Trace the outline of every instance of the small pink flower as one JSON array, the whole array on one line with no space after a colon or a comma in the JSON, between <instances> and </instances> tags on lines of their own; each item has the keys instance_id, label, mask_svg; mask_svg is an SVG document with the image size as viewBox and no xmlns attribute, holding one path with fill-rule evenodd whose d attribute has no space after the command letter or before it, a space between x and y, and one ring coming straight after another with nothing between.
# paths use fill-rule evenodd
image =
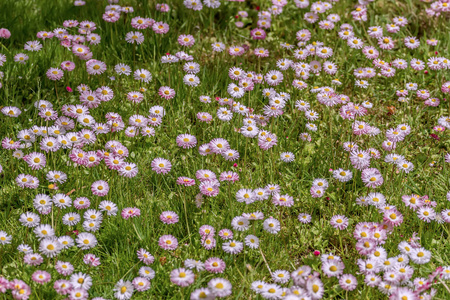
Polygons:
<instances>
[{"instance_id":1,"label":"small pink flower","mask_svg":"<svg viewBox=\"0 0 450 300\"><path fill-rule=\"evenodd\" d=\"M91 190L93 194L101 197L107 195L109 191L109 185L106 181L100 180L99 181L95 181L91 186Z\"/></svg>"},{"instance_id":2,"label":"small pink flower","mask_svg":"<svg viewBox=\"0 0 450 300\"><path fill-rule=\"evenodd\" d=\"M312 253L316 256L319 256L320 255L320 251L316 250Z\"/></svg>"},{"instance_id":3,"label":"small pink flower","mask_svg":"<svg viewBox=\"0 0 450 300\"><path fill-rule=\"evenodd\" d=\"M442 132L445 131L445 127L441 126L436 126L432 129L438 132Z\"/></svg>"},{"instance_id":4,"label":"small pink flower","mask_svg":"<svg viewBox=\"0 0 450 300\"><path fill-rule=\"evenodd\" d=\"M138 259L144 263L144 264L149 265L153 263L155 259L153 255L145 249L142 248L137 251L137 253Z\"/></svg>"},{"instance_id":5,"label":"small pink flower","mask_svg":"<svg viewBox=\"0 0 450 300\"><path fill-rule=\"evenodd\" d=\"M67 86L66 89L68 92L73 92L73 90L71 88Z\"/></svg>"},{"instance_id":6,"label":"small pink flower","mask_svg":"<svg viewBox=\"0 0 450 300\"><path fill-rule=\"evenodd\" d=\"M262 40L266 38L266 33L263 29L259 28L254 28L256 29L251 30L250 34L252 39L257 40Z\"/></svg>"},{"instance_id":7,"label":"small pink flower","mask_svg":"<svg viewBox=\"0 0 450 300\"><path fill-rule=\"evenodd\" d=\"M439 136L438 136L435 134L430 134L431 137L437 140L440 140Z\"/></svg>"},{"instance_id":8,"label":"small pink flower","mask_svg":"<svg viewBox=\"0 0 450 300\"><path fill-rule=\"evenodd\" d=\"M235 163L234 162L233 167L237 167L237 163Z\"/></svg>"},{"instance_id":9,"label":"small pink flower","mask_svg":"<svg viewBox=\"0 0 450 300\"><path fill-rule=\"evenodd\" d=\"M161 213L160 218L161 221L166 224L173 224L178 222L179 218L177 214L175 212L171 211L165 211Z\"/></svg>"},{"instance_id":10,"label":"small pink flower","mask_svg":"<svg viewBox=\"0 0 450 300\"><path fill-rule=\"evenodd\" d=\"M137 208L124 208L121 213L122 217L127 220L128 219L132 217L135 217L140 216L140 210Z\"/></svg>"},{"instance_id":11,"label":"small pink flower","mask_svg":"<svg viewBox=\"0 0 450 300\"><path fill-rule=\"evenodd\" d=\"M11 34L9 30L5 28L1 28L0 31L0 38L2 38L9 39L11 35Z\"/></svg>"},{"instance_id":12,"label":"small pink flower","mask_svg":"<svg viewBox=\"0 0 450 300\"><path fill-rule=\"evenodd\" d=\"M51 280L51 276L48 272L40 270L36 270L32 275L32 280L37 283L40 284L44 284L50 281ZM24 297L23 299L25 299Z\"/></svg>"},{"instance_id":13,"label":"small pink flower","mask_svg":"<svg viewBox=\"0 0 450 300\"><path fill-rule=\"evenodd\" d=\"M100 261L100 259L93 254L89 254L91 253L87 254L83 257L83 262L87 265L95 267L101 264Z\"/></svg>"},{"instance_id":14,"label":"small pink flower","mask_svg":"<svg viewBox=\"0 0 450 300\"><path fill-rule=\"evenodd\" d=\"M178 241L174 236L170 235L164 235L160 237L158 243L161 248L165 250L173 250L177 249L178 245Z\"/></svg>"},{"instance_id":15,"label":"small pink flower","mask_svg":"<svg viewBox=\"0 0 450 300\"><path fill-rule=\"evenodd\" d=\"M85 209L89 207L90 205L90 200L88 198L84 197L78 197L80 198L76 198L73 202L74 207L77 209Z\"/></svg>"},{"instance_id":16,"label":"small pink flower","mask_svg":"<svg viewBox=\"0 0 450 300\"><path fill-rule=\"evenodd\" d=\"M177 181L176 182L177 184L185 186L190 186L195 185L195 180L187 177L181 176L183 177L178 177Z\"/></svg>"}]
</instances>

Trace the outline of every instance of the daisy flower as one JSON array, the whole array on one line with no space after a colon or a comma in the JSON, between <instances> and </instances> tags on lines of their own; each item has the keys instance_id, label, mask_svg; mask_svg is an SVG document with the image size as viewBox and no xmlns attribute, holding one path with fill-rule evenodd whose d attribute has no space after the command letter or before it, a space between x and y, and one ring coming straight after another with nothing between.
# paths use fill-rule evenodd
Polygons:
<instances>
[{"instance_id":1,"label":"daisy flower","mask_svg":"<svg viewBox=\"0 0 450 300\"><path fill-rule=\"evenodd\" d=\"M14 61L22 64L25 64L26 62L29 58L26 54L21 53L14 55Z\"/></svg>"},{"instance_id":2,"label":"daisy flower","mask_svg":"<svg viewBox=\"0 0 450 300\"><path fill-rule=\"evenodd\" d=\"M161 213L160 218L161 221L166 224L173 224L178 222L179 221L179 217L178 216L175 212L171 211L165 211Z\"/></svg>"},{"instance_id":3,"label":"daisy flower","mask_svg":"<svg viewBox=\"0 0 450 300\"><path fill-rule=\"evenodd\" d=\"M49 272L38 270L31 275L31 280L39 284L43 284L49 282L52 278L52 277Z\"/></svg>"},{"instance_id":4,"label":"daisy flower","mask_svg":"<svg viewBox=\"0 0 450 300\"><path fill-rule=\"evenodd\" d=\"M240 253L243 249L243 243L235 240L231 240L233 241L227 242L222 244L222 248L224 252L232 254L236 254Z\"/></svg>"},{"instance_id":5,"label":"daisy flower","mask_svg":"<svg viewBox=\"0 0 450 300\"><path fill-rule=\"evenodd\" d=\"M348 225L348 218L342 215L336 215L332 217L330 221L331 226L332 226L337 229L342 230L346 229Z\"/></svg>"},{"instance_id":6,"label":"daisy flower","mask_svg":"<svg viewBox=\"0 0 450 300\"><path fill-rule=\"evenodd\" d=\"M361 176L363 181L367 187L374 188L378 187L383 184L384 180L381 174L378 169L374 168L368 168L363 170Z\"/></svg>"},{"instance_id":7,"label":"daisy flower","mask_svg":"<svg viewBox=\"0 0 450 300\"><path fill-rule=\"evenodd\" d=\"M171 282L179 286L184 287L191 285L194 281L195 280L195 276L193 272L189 270L182 268L171 270L170 277Z\"/></svg>"},{"instance_id":8,"label":"daisy flower","mask_svg":"<svg viewBox=\"0 0 450 300\"><path fill-rule=\"evenodd\" d=\"M76 241L77 246L83 250L90 249L96 246L97 244L97 240L95 236L93 234L84 232L82 233L81 233L77 236Z\"/></svg>"},{"instance_id":9,"label":"daisy flower","mask_svg":"<svg viewBox=\"0 0 450 300\"><path fill-rule=\"evenodd\" d=\"M71 61L63 61L61 64L61 69L65 70L66 71L73 71L75 68L75 63Z\"/></svg>"},{"instance_id":10,"label":"daisy flower","mask_svg":"<svg viewBox=\"0 0 450 300\"><path fill-rule=\"evenodd\" d=\"M178 177L177 182L177 184L185 186L191 186L195 185L195 180L187 177Z\"/></svg>"},{"instance_id":11,"label":"daisy flower","mask_svg":"<svg viewBox=\"0 0 450 300\"><path fill-rule=\"evenodd\" d=\"M172 165L168 160L161 158L155 158L151 163L151 167L153 171L154 171L158 174L166 174L169 172L170 172Z\"/></svg>"},{"instance_id":12,"label":"daisy flower","mask_svg":"<svg viewBox=\"0 0 450 300\"><path fill-rule=\"evenodd\" d=\"M244 242L245 240L245 245L253 249L255 249L259 248L259 238L253 235L248 235L247 237L246 235Z\"/></svg>"},{"instance_id":13,"label":"daisy flower","mask_svg":"<svg viewBox=\"0 0 450 300\"><path fill-rule=\"evenodd\" d=\"M150 72L148 70L144 69L138 69L133 73L134 79L142 82L147 83L151 81L152 80L152 76Z\"/></svg>"},{"instance_id":14,"label":"daisy flower","mask_svg":"<svg viewBox=\"0 0 450 300\"><path fill-rule=\"evenodd\" d=\"M228 229L223 229L221 230L220 230L218 234L220 238L221 237L224 240L232 239L233 237L234 236L232 231Z\"/></svg>"},{"instance_id":15,"label":"daisy flower","mask_svg":"<svg viewBox=\"0 0 450 300\"><path fill-rule=\"evenodd\" d=\"M384 211L383 218L384 221L394 226L400 226L403 221L403 215L395 209L392 209Z\"/></svg>"},{"instance_id":16,"label":"daisy flower","mask_svg":"<svg viewBox=\"0 0 450 300\"><path fill-rule=\"evenodd\" d=\"M259 28L256 28L252 30L251 29L250 34L251 38L255 40L262 40L266 38L266 33L263 29Z\"/></svg>"},{"instance_id":17,"label":"daisy flower","mask_svg":"<svg viewBox=\"0 0 450 300\"><path fill-rule=\"evenodd\" d=\"M239 175L237 173L230 171L225 171L220 174L219 179L221 181L229 181L234 182L239 180Z\"/></svg>"},{"instance_id":18,"label":"daisy flower","mask_svg":"<svg viewBox=\"0 0 450 300\"><path fill-rule=\"evenodd\" d=\"M39 170L45 167L46 165L46 160L45 156L41 153L37 152L32 152L24 157L23 159L27 162L30 168L34 170Z\"/></svg>"},{"instance_id":19,"label":"daisy flower","mask_svg":"<svg viewBox=\"0 0 450 300\"><path fill-rule=\"evenodd\" d=\"M156 22L152 25L152 29L155 33L160 34L166 34L169 30L169 25L166 23L160 22Z\"/></svg>"},{"instance_id":20,"label":"daisy flower","mask_svg":"<svg viewBox=\"0 0 450 300\"><path fill-rule=\"evenodd\" d=\"M116 299L123 300L131 299L132 296L134 291L134 287L132 283L129 281L125 281L121 279L119 282L117 282L113 290L115 292L114 295Z\"/></svg>"},{"instance_id":21,"label":"daisy flower","mask_svg":"<svg viewBox=\"0 0 450 300\"><path fill-rule=\"evenodd\" d=\"M347 291L351 291L355 290L358 284L356 277L350 274L343 274L339 279L339 284L342 289Z\"/></svg>"},{"instance_id":22,"label":"daisy flower","mask_svg":"<svg viewBox=\"0 0 450 300\"><path fill-rule=\"evenodd\" d=\"M158 243L161 248L165 250L173 250L177 249L178 245L178 241L174 236L170 235L164 235L160 237Z\"/></svg>"},{"instance_id":23,"label":"daisy flower","mask_svg":"<svg viewBox=\"0 0 450 300\"><path fill-rule=\"evenodd\" d=\"M0 244L3 245L10 244L12 240L12 236L7 234L5 231L0 231Z\"/></svg>"},{"instance_id":24,"label":"daisy flower","mask_svg":"<svg viewBox=\"0 0 450 300\"><path fill-rule=\"evenodd\" d=\"M425 64L422 60L414 58L412 60L411 58L410 64L411 68L417 71L420 71L424 69L425 68Z\"/></svg>"},{"instance_id":25,"label":"daisy flower","mask_svg":"<svg viewBox=\"0 0 450 300\"><path fill-rule=\"evenodd\" d=\"M177 135L176 141L177 145L185 149L189 149L195 147L197 143L197 140L195 136L188 134L182 134L178 136Z\"/></svg>"},{"instance_id":26,"label":"daisy flower","mask_svg":"<svg viewBox=\"0 0 450 300\"><path fill-rule=\"evenodd\" d=\"M249 229L249 222L247 218L240 216L236 216L238 217L234 217L231 222L231 226L232 226L234 230L241 231L245 231Z\"/></svg>"},{"instance_id":27,"label":"daisy flower","mask_svg":"<svg viewBox=\"0 0 450 300\"><path fill-rule=\"evenodd\" d=\"M190 47L194 45L195 41L194 37L191 35L185 35L183 34L179 36L177 40L178 42L181 46Z\"/></svg>"},{"instance_id":28,"label":"daisy flower","mask_svg":"<svg viewBox=\"0 0 450 300\"><path fill-rule=\"evenodd\" d=\"M184 74L183 81L185 85L196 87L200 84L200 80L196 75L190 74L186 74L185 76Z\"/></svg>"},{"instance_id":29,"label":"daisy flower","mask_svg":"<svg viewBox=\"0 0 450 300\"><path fill-rule=\"evenodd\" d=\"M91 60L86 63L86 67L88 74L93 75L97 75L101 74L105 72L107 68L106 64L100 61L92 60Z\"/></svg>"},{"instance_id":30,"label":"daisy flower","mask_svg":"<svg viewBox=\"0 0 450 300\"><path fill-rule=\"evenodd\" d=\"M306 289L309 294L314 298L312 299L320 299L322 298L324 293L324 289L322 281L319 278L315 277L310 277L306 282Z\"/></svg>"},{"instance_id":31,"label":"daisy flower","mask_svg":"<svg viewBox=\"0 0 450 300\"><path fill-rule=\"evenodd\" d=\"M133 279L132 283L133 285L136 290L141 292L150 289L150 281L145 278L141 277L137 277Z\"/></svg>"},{"instance_id":32,"label":"daisy flower","mask_svg":"<svg viewBox=\"0 0 450 300\"><path fill-rule=\"evenodd\" d=\"M211 273L215 273L215 274L219 273L223 273L226 267L226 265L224 261L222 259L214 257L211 257L205 261L204 266L205 270Z\"/></svg>"},{"instance_id":33,"label":"daisy flower","mask_svg":"<svg viewBox=\"0 0 450 300\"><path fill-rule=\"evenodd\" d=\"M211 43L212 49L215 52L220 52L224 51L226 47L225 46L224 44L220 42L217 42L212 44Z\"/></svg>"},{"instance_id":34,"label":"daisy flower","mask_svg":"<svg viewBox=\"0 0 450 300\"><path fill-rule=\"evenodd\" d=\"M118 64L114 67L115 72L120 75L124 75L129 76L131 73L131 68L129 66L122 63Z\"/></svg>"},{"instance_id":35,"label":"daisy flower","mask_svg":"<svg viewBox=\"0 0 450 300\"><path fill-rule=\"evenodd\" d=\"M95 181L91 186L91 190L94 195L102 197L107 195L109 191L109 186L107 182L102 180L98 180L100 181Z\"/></svg>"},{"instance_id":36,"label":"daisy flower","mask_svg":"<svg viewBox=\"0 0 450 300\"><path fill-rule=\"evenodd\" d=\"M284 152L280 154L280 160L282 160L282 161L287 163L291 162L295 160L295 157L293 153L289 152Z\"/></svg>"},{"instance_id":37,"label":"daisy flower","mask_svg":"<svg viewBox=\"0 0 450 300\"><path fill-rule=\"evenodd\" d=\"M344 170L341 168L338 169L333 171L333 177L341 182L347 182L351 180L353 175L351 171L349 170Z\"/></svg>"},{"instance_id":38,"label":"daisy flower","mask_svg":"<svg viewBox=\"0 0 450 300\"><path fill-rule=\"evenodd\" d=\"M222 278L213 278L208 282L207 286L214 296L219 297L225 297L231 295L232 291L232 286L230 282L226 279Z\"/></svg>"},{"instance_id":39,"label":"daisy flower","mask_svg":"<svg viewBox=\"0 0 450 300\"><path fill-rule=\"evenodd\" d=\"M419 40L415 37L405 37L404 40L405 46L410 49L414 49L419 47L420 45L420 44Z\"/></svg>"},{"instance_id":40,"label":"daisy flower","mask_svg":"<svg viewBox=\"0 0 450 300\"><path fill-rule=\"evenodd\" d=\"M355 49L359 49L363 48L364 44L360 39L353 37L347 39L347 45L351 48Z\"/></svg>"},{"instance_id":41,"label":"daisy flower","mask_svg":"<svg viewBox=\"0 0 450 300\"><path fill-rule=\"evenodd\" d=\"M49 79L54 81L58 81L62 78L64 74L62 70L58 68L51 68L47 70L46 74Z\"/></svg>"},{"instance_id":42,"label":"daisy flower","mask_svg":"<svg viewBox=\"0 0 450 300\"><path fill-rule=\"evenodd\" d=\"M229 47L228 52L231 56L242 56L240 55L244 54L245 50L243 47L239 46L234 46L234 45Z\"/></svg>"},{"instance_id":43,"label":"daisy flower","mask_svg":"<svg viewBox=\"0 0 450 300\"><path fill-rule=\"evenodd\" d=\"M273 234L277 234L281 229L280 227L280 223L278 220L271 217L270 217L263 222L263 229L268 232Z\"/></svg>"},{"instance_id":44,"label":"daisy flower","mask_svg":"<svg viewBox=\"0 0 450 300\"><path fill-rule=\"evenodd\" d=\"M122 218L126 220L130 218L132 218L140 216L140 210L138 208L134 207L126 207L128 208L124 208L121 213Z\"/></svg>"},{"instance_id":45,"label":"daisy flower","mask_svg":"<svg viewBox=\"0 0 450 300\"><path fill-rule=\"evenodd\" d=\"M161 97L168 100L169 99L171 99L175 97L175 90L167 86L163 86L159 88L158 93Z\"/></svg>"},{"instance_id":46,"label":"daisy flower","mask_svg":"<svg viewBox=\"0 0 450 300\"><path fill-rule=\"evenodd\" d=\"M422 247L418 247L420 248L413 248L410 253L409 256L414 263L419 264L424 264L428 263L431 259L431 252Z\"/></svg>"},{"instance_id":47,"label":"daisy flower","mask_svg":"<svg viewBox=\"0 0 450 300\"><path fill-rule=\"evenodd\" d=\"M115 216L117 213L118 209L116 204L110 201L101 201L99 205L99 210L106 212L108 216L112 216L111 215Z\"/></svg>"}]
</instances>

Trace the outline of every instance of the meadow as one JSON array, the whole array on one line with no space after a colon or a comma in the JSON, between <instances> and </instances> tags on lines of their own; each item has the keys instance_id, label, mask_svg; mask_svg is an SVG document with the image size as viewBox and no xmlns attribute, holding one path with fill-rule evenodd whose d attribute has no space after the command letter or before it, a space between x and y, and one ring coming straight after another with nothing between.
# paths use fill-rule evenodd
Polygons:
<instances>
[{"instance_id":1,"label":"meadow","mask_svg":"<svg viewBox=\"0 0 450 300\"><path fill-rule=\"evenodd\" d=\"M351 0L310 1L306 0L238 1L214 0L175 0L167 3L133 0L34 0L4 0L0 2L0 278L0 299L287 299L382 299L407 300L450 299L450 53L450 0Z\"/></svg>"}]
</instances>

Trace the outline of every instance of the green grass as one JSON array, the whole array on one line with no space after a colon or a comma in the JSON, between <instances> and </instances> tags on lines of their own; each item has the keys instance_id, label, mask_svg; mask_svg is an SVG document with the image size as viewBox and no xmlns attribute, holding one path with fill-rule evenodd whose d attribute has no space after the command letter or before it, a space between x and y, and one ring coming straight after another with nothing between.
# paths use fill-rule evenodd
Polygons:
<instances>
[{"instance_id":1,"label":"green grass","mask_svg":"<svg viewBox=\"0 0 450 300\"><path fill-rule=\"evenodd\" d=\"M450 114L449 97L440 91L441 84L450 79L448 70L421 72L399 69L393 78L376 77L369 80L370 86L367 90L355 87L354 68L373 66L359 50L351 49L337 35L339 25L348 23L354 26L355 35L369 44L378 44L364 32L368 27L390 23L393 17L403 15L410 23L394 36L397 47L392 51L381 51L380 58L388 62L397 58L426 60L436 54L448 57L450 46L448 14L437 19L426 16L424 9L430 4L414 1L377 1L370 4L368 20L363 26L350 19L355 1L340 0L330 12L339 14L342 19L332 31L324 31L302 19L307 9L297 9L292 1L274 18L266 40L257 42L250 39L249 31L256 27L258 5L265 11L271 6L268 1L223 2L219 9L211 10L206 7L200 12L189 10L179 0L169 3L171 10L165 14L156 11L154 1L127 1L136 11L112 24L101 19L107 1L89 1L85 7L74 7L71 1L0 0L0 28L8 28L13 35L9 40L0 39L0 53L7 55L7 61L0 69L4 74L0 91L0 106L18 106L23 112L17 119L1 115L0 138L16 138L18 131L35 125L46 126L32 103L43 98L52 102L60 115L62 104L79 104L79 92L66 92L67 85L73 89L83 82L94 89L106 84L114 90L115 98L90 111L98 122L104 122L106 112L118 112L125 122L137 111L145 116L151 106L163 105L167 112L154 137L128 138L121 132L112 136L130 150L128 161L138 164L139 172L135 178L125 178L106 168L104 163L94 168L68 166L70 150L62 150L47 156L47 167L33 172L25 162L12 158L12 151L1 149L0 160L3 171L0 175L0 229L13 236L12 244L0 245L0 274L8 279L18 278L31 285L31 299L65 299L52 289L54 280L62 278L54 269L55 260L71 261L77 272L89 273L95 283L89 291L90 297L113 298L113 287L119 279L132 280L142 265L135 254L138 249L145 248L156 257L151 267L157 272L148 291L134 294L132 299L188 299L191 292L206 285L211 278L226 277L233 285L232 299L263 299L249 288L254 280L272 281L269 269L293 271L304 263L322 273L320 259L311 255L314 250L339 255L345 264L345 273L358 274L357 258L362 258L355 249L354 228L358 222L381 222L383 218L375 207L358 206L354 200L369 193L361 179L361 172L353 168L341 144L351 140L357 142L361 149L375 148L381 151L382 159L371 161L371 167L380 169L385 183L375 191L385 194L388 203L397 207L404 216L404 223L390 234L384 246L390 256L399 255L397 244L419 232L421 245L433 253L430 263L421 266L411 263L415 270L413 278L428 275L438 267L450 265L449 224L424 223L402 203L401 196L414 193L427 196L438 203L436 211L450 208L446 195L450 188L449 171L443 157L450 148L448 132L439 133L440 141L429 138L439 117ZM235 114L231 122L225 123L216 118L217 104L214 97L227 97L228 69L236 65L247 71L258 71L258 60L251 53L236 57L211 51L211 43L219 40L228 46L246 44L251 48L264 47L270 51L270 56L261 60L261 74L276 68L276 61L284 56L294 60L291 51L279 47L282 42L296 43L295 32L306 27L313 33L312 41L320 41L335 51L330 60L338 65L338 73L332 76L324 73L308 78L308 90L293 89L294 71L286 71L284 81L274 89L292 95L283 115L270 121L265 128L278 136L278 145L264 153L258 148L257 139L247 139L236 131L242 124L243 117ZM34 211L33 200L36 194L68 193L73 190L71 197L89 197L93 209L104 199L115 202L119 208L138 207L142 212L140 217L124 221L121 216L105 217L100 230L95 233L99 243L95 249L82 251L75 247L62 251L56 259L47 259L38 267L27 266L16 248L25 241L38 253L39 240L17 221L23 212ZM90 46L94 58L106 62L108 69L103 75L87 76L84 62L62 47L57 39L45 40L41 52L23 51L24 42L36 39L36 32L62 27L62 22L69 19L90 20L96 23L102 39L100 45ZM242 241L249 233L260 237L260 251L245 247L243 252L235 256L223 252L218 235L216 249L207 251L202 247L198 228L207 223L216 229L231 228L232 217L258 210L281 221L282 229L276 236L263 231L262 221L252 221L249 231L234 231L236 240ZM317 102L315 94L309 91L312 86L329 86L335 77L344 84L336 88L337 93L348 95L355 104L370 100L374 105L366 116L359 118L380 129L382 134L373 137L351 135L351 122L340 117L338 105L330 109ZM199 187L178 187L175 182L179 176L194 177L198 169L208 169L218 174L231 170L239 174L240 180L233 184L222 183L218 197L204 199L200 208L194 202ZM193 285L182 289L169 281L170 271L183 266L183 261L188 258L205 261L208 257L220 257L228 264L224 274L199 273ZM413 132L393 150L415 164L414 171L408 174L398 173L382 160L387 153L381 147L386 129L408 122ZM196 135L199 146L219 137L227 139L240 154L239 161L229 162L218 156L200 156L197 149L184 150L176 145L175 138L184 132ZM263 187L270 183L280 184L282 193L294 196L295 204L289 208L276 207L268 200L247 205L236 201L234 196L238 189ZM133 46L124 41L125 34L133 30L129 21L135 16L148 17L170 24L170 33L160 36L147 28L144 43L136 47L135 62L133 58ZM324 299L387 299L378 289L365 286L363 275L357 275L359 283L357 290L346 293L339 287L337 278L328 278L322 274L325 291ZM172 65L159 63L163 54L187 51L200 65L200 86L191 89L183 84L183 62ZM399 103L394 91L403 89L407 82L414 82L442 101L438 107L427 107L415 96L409 96L409 103ZM311 102L311 108L319 113L318 131L312 133L312 143L303 142L298 135L306 131L304 114L293 107L296 99ZM146 68L154 75L150 84L141 85L130 77L115 75L114 66L119 63L129 64L133 69ZM53 224L57 235L72 234L73 230L84 231L80 223L72 228L62 224L60 210L54 207L53 213L41 217L41 223ZM267 84L256 84L254 89L238 101L260 113L268 101L260 95ZM58 100L55 91L55 84L44 75L49 67L58 67L63 60L73 60L77 67L56 84ZM50 169L66 172L69 178L57 191L48 189L45 175ZM13 180L21 173L36 175L42 183L37 190L20 189ZM315 178L325 178L331 183L324 198L312 198L308 192ZM168 175L158 175L151 170L150 163L156 156L170 160L173 166ZM165 252L158 245L159 236L170 233L179 239L179 249ZM107 180L112 190L103 198L92 195L89 185L96 180ZM328 170L340 168L353 170L353 179L345 184L339 183ZM349 228L340 232L328 223L335 214L345 214L350 220ZM146 87L145 99L137 108L126 100L126 93ZM52 281L42 286L32 282L30 274L39 269L52 273ZM177 93L173 100L162 100L157 93L159 86L169 85L169 73L171 85ZM177 224L165 225L158 219L162 211L175 211L181 219ZM197 41L192 48L184 49L176 43L179 34L192 34ZM85 253L93 253L101 259L101 266L89 268L80 259ZM413 51L403 47L402 38L413 35L420 39L422 45ZM102 149L112 135L98 135L97 143L82 148L86 151ZM233 25L239 9L250 12L242 30ZM438 290L435 299L448 299L449 291L438 282L432 286ZM215 118L211 124L201 123L195 117L201 111L210 113ZM291 151L297 158L289 164L279 161L280 152ZM13 56L21 51L30 57L25 65L14 63ZM296 217L302 212L312 215L312 224L301 224ZM437 47L426 46L425 40L432 37L440 41ZM197 99L202 95L209 95L213 101L206 105ZM40 150L36 142L26 153ZM0 299L10 299L11 294L0 294ZM395 106L395 114L387 113L390 106ZM69 207L64 213L77 210Z\"/></svg>"}]
</instances>

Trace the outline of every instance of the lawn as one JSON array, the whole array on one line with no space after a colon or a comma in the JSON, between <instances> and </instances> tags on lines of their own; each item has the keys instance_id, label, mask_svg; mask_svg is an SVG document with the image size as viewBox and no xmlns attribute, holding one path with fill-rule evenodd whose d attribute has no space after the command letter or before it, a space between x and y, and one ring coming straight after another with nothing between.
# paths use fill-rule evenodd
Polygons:
<instances>
[{"instance_id":1,"label":"lawn","mask_svg":"<svg viewBox=\"0 0 450 300\"><path fill-rule=\"evenodd\" d=\"M0 0L0 248L0 299L306 299L450 299L450 137L450 1L444 0L284 1L173 0L168 3L133 0L88 0L84 1Z\"/></svg>"}]
</instances>

